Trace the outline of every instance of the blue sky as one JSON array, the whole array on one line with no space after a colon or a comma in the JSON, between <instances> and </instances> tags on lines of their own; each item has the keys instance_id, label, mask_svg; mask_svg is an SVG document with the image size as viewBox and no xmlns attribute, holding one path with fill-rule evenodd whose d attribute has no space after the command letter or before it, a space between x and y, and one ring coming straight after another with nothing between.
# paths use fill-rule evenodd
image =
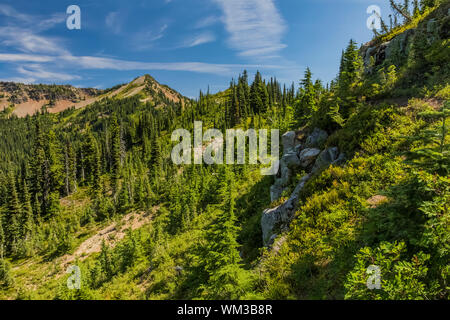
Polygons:
<instances>
[{"instance_id":1,"label":"blue sky","mask_svg":"<svg viewBox=\"0 0 450 320\"><path fill-rule=\"evenodd\" d=\"M298 82L307 66L311 68L314 76L327 82L333 79L337 72L341 51L352 37L359 43L371 40L372 32L366 27L367 7L374 4L380 6L384 17L389 14L388 0L130 0L126 1L58 0L0 0L0 80L30 83L44 83L71 84L81 87L107 88L128 81L148 72L160 82L168 85L190 97L196 97L200 89L205 90L209 85L212 92L225 89L231 80L246 68L252 75L257 69L267 78L274 76L284 83ZM74 4L81 8L81 30L70 30L66 27L67 7Z\"/></svg>"}]
</instances>

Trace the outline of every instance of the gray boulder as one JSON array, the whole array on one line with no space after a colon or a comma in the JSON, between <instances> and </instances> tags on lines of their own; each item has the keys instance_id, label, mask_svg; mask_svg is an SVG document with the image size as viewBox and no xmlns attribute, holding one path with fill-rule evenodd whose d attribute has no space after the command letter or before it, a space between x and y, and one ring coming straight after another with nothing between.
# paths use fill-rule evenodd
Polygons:
<instances>
[{"instance_id":1,"label":"gray boulder","mask_svg":"<svg viewBox=\"0 0 450 320\"><path fill-rule=\"evenodd\" d=\"M312 164L321 151L320 149L312 148L306 148L301 151L299 155L300 165L305 168Z\"/></svg>"},{"instance_id":2,"label":"gray boulder","mask_svg":"<svg viewBox=\"0 0 450 320\"><path fill-rule=\"evenodd\" d=\"M327 132L318 128L315 128L311 134L307 137L305 145L306 148L315 148L320 147L325 143L328 138L328 136Z\"/></svg>"},{"instance_id":3,"label":"gray boulder","mask_svg":"<svg viewBox=\"0 0 450 320\"><path fill-rule=\"evenodd\" d=\"M270 188L271 201L274 201L280 198L284 189L289 183L292 174L292 170L300 166L300 160L297 153L291 151L283 156L280 162L279 176L275 180L274 184Z\"/></svg>"},{"instance_id":4,"label":"gray boulder","mask_svg":"<svg viewBox=\"0 0 450 320\"><path fill-rule=\"evenodd\" d=\"M274 183L270 188L270 192L271 200L272 202L280 198L282 194L283 191L288 184L292 173L288 166L283 162L280 162L280 174L278 178L276 178Z\"/></svg>"},{"instance_id":5,"label":"gray boulder","mask_svg":"<svg viewBox=\"0 0 450 320\"><path fill-rule=\"evenodd\" d=\"M336 147L332 147L324 150L318 156L312 169L312 173L316 172L322 168L326 167L333 163L338 157L338 148Z\"/></svg>"},{"instance_id":6,"label":"gray boulder","mask_svg":"<svg viewBox=\"0 0 450 320\"><path fill-rule=\"evenodd\" d=\"M270 187L270 192L271 202L278 200L281 196L283 192L284 188L281 186L275 184Z\"/></svg>"},{"instance_id":7,"label":"gray boulder","mask_svg":"<svg viewBox=\"0 0 450 320\"><path fill-rule=\"evenodd\" d=\"M300 166L300 160L296 152L291 152L284 155L281 160L281 166L285 165L286 166L289 168L294 168Z\"/></svg>"},{"instance_id":8,"label":"gray boulder","mask_svg":"<svg viewBox=\"0 0 450 320\"><path fill-rule=\"evenodd\" d=\"M288 131L282 136L283 154L285 154L292 150L293 149L295 145L296 135L294 131Z\"/></svg>"},{"instance_id":9,"label":"gray boulder","mask_svg":"<svg viewBox=\"0 0 450 320\"><path fill-rule=\"evenodd\" d=\"M273 236L277 228L283 228L283 226L287 226L293 218L296 208L298 204L298 197L300 192L303 188L306 183L309 179L311 175L307 173L300 181L297 185L295 189L292 193L289 199L285 202L277 207L264 210L261 219L261 224L263 236L263 243L266 247L270 244L271 237Z\"/></svg>"},{"instance_id":10,"label":"gray boulder","mask_svg":"<svg viewBox=\"0 0 450 320\"><path fill-rule=\"evenodd\" d=\"M281 173L280 177L276 179L274 184L278 186L286 186L289 182L289 180L291 175L291 171L287 166L283 165L282 165L280 169L280 173Z\"/></svg>"},{"instance_id":11,"label":"gray boulder","mask_svg":"<svg viewBox=\"0 0 450 320\"><path fill-rule=\"evenodd\" d=\"M344 153L340 153L338 158L334 161L331 163L334 165L343 165L345 163L346 159L346 157Z\"/></svg>"}]
</instances>

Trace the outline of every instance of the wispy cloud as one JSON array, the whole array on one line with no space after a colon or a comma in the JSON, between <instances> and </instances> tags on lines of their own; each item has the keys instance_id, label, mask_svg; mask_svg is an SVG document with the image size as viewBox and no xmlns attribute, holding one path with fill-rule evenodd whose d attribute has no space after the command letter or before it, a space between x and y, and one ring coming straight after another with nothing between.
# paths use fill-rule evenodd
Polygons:
<instances>
[{"instance_id":1,"label":"wispy cloud","mask_svg":"<svg viewBox=\"0 0 450 320\"><path fill-rule=\"evenodd\" d=\"M165 23L155 30L151 29L152 30L147 30L140 32L135 33L132 37L131 40L132 48L136 50L144 50L152 48L154 46L154 42L164 37L166 31L169 25Z\"/></svg>"},{"instance_id":2,"label":"wispy cloud","mask_svg":"<svg viewBox=\"0 0 450 320\"><path fill-rule=\"evenodd\" d=\"M28 53L35 53L58 54L66 54L69 52L63 48L58 39L39 35L33 32L26 29L14 27L0 27L0 43L5 47L11 47L17 50Z\"/></svg>"},{"instance_id":3,"label":"wispy cloud","mask_svg":"<svg viewBox=\"0 0 450 320\"><path fill-rule=\"evenodd\" d=\"M151 62L142 62L100 57L86 56L65 56L57 58L74 65L86 69L105 69L122 71L137 70L149 71L152 70L180 71L226 75L231 75L245 68L251 68L255 69L262 67L269 69L279 69L281 66L273 65L255 65L233 64L217 64L197 62L171 62L167 63Z\"/></svg>"},{"instance_id":4,"label":"wispy cloud","mask_svg":"<svg viewBox=\"0 0 450 320\"><path fill-rule=\"evenodd\" d=\"M75 75L71 74L56 72L52 72L45 68L41 65L37 64L33 64L31 65L19 66L17 70L20 73L32 79L34 78L39 79L58 81L68 81L77 79L81 79L80 77Z\"/></svg>"},{"instance_id":5,"label":"wispy cloud","mask_svg":"<svg viewBox=\"0 0 450 320\"><path fill-rule=\"evenodd\" d=\"M16 19L23 21L29 21L31 18L31 16L21 13L17 11L12 7L8 5L2 4L0 4L0 14L4 16Z\"/></svg>"},{"instance_id":6,"label":"wispy cloud","mask_svg":"<svg viewBox=\"0 0 450 320\"><path fill-rule=\"evenodd\" d=\"M43 17L34 15L30 15L22 13L16 10L12 7L4 4L0 4L0 14L10 20L16 21L20 22L22 26L27 27L32 27L35 32L38 32L50 29L52 27L65 21L65 17L64 13L56 13L49 16L51 17Z\"/></svg>"},{"instance_id":7,"label":"wispy cloud","mask_svg":"<svg viewBox=\"0 0 450 320\"><path fill-rule=\"evenodd\" d=\"M223 12L223 19L226 29L230 35L228 42L231 47L239 52L239 55L246 57L260 58L264 58L276 56L280 50L286 47L282 42L282 37L286 29L286 25L284 20L281 16L276 7L273 0L248 0L244 1L238 0L213 0L219 4Z\"/></svg>"},{"instance_id":8,"label":"wispy cloud","mask_svg":"<svg viewBox=\"0 0 450 320\"><path fill-rule=\"evenodd\" d=\"M22 54L18 54L0 53L0 62L49 62L54 61L54 58L49 56L38 55Z\"/></svg>"},{"instance_id":9,"label":"wispy cloud","mask_svg":"<svg viewBox=\"0 0 450 320\"><path fill-rule=\"evenodd\" d=\"M199 34L189 38L184 41L180 47L185 47L189 48L215 41L216 39L213 33L209 32L205 32L200 34Z\"/></svg>"},{"instance_id":10,"label":"wispy cloud","mask_svg":"<svg viewBox=\"0 0 450 320\"><path fill-rule=\"evenodd\" d=\"M108 13L105 19L105 24L114 34L118 34L120 33L122 29L121 22L119 14L119 12L111 12L109 13Z\"/></svg>"},{"instance_id":11,"label":"wispy cloud","mask_svg":"<svg viewBox=\"0 0 450 320\"><path fill-rule=\"evenodd\" d=\"M10 18L15 21L8 21L6 25L0 26L0 61L16 72L11 74L8 80L32 83L39 80L52 81L62 81L81 80L80 73L84 70L105 70L150 72L156 70L177 71L212 74L224 76L231 76L241 71L245 68L249 70L263 69L277 69L284 68L278 65L258 64L233 64L205 63L196 61L178 62L162 62L134 61L116 58L86 55L79 56L75 55L65 46L66 42L62 39L46 36L44 31L61 22L61 17L57 14L41 20L36 16L20 14L9 6L0 5L0 15ZM243 23L240 28L228 28L232 36L230 40L240 50L242 55L255 54L264 54L273 53L264 40L260 39L256 41L249 35L249 31L243 30ZM141 46L148 46L165 35L168 25L164 24L152 32L148 31L140 34L134 41L140 41ZM214 34L206 30L188 38L181 44L185 47L193 47L216 40ZM249 46L237 45L238 37L237 30L246 31L247 37L244 42L252 42ZM111 15L107 23L112 27L118 15ZM243 18L245 15L240 8L240 20L251 21ZM227 25L234 20L228 16ZM258 0L264 2L271 0ZM252 3L256 0L248 0ZM35 22L34 26L30 21Z\"/></svg>"},{"instance_id":12,"label":"wispy cloud","mask_svg":"<svg viewBox=\"0 0 450 320\"><path fill-rule=\"evenodd\" d=\"M200 20L195 23L194 28L199 29L208 27L213 25L221 21L221 18L216 16L209 16Z\"/></svg>"},{"instance_id":13,"label":"wispy cloud","mask_svg":"<svg viewBox=\"0 0 450 320\"><path fill-rule=\"evenodd\" d=\"M11 78L0 78L0 82L14 82L27 84L31 84L35 83L37 79L33 78L14 77L13 77Z\"/></svg>"}]
</instances>

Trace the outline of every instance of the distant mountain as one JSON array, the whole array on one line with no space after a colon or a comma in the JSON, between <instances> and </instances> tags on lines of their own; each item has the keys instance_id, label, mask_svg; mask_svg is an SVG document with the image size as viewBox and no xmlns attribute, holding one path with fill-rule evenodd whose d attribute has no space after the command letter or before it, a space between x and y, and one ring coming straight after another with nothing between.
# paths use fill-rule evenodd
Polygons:
<instances>
[{"instance_id":1,"label":"distant mountain","mask_svg":"<svg viewBox=\"0 0 450 320\"><path fill-rule=\"evenodd\" d=\"M183 107L189 99L183 96L175 90L165 85L158 83L154 78L149 75L145 75L137 78L128 84L118 85L110 89L102 90L91 88L77 88L70 85L47 85L41 84L35 85L10 82L0 82L0 111L5 111L10 112L20 117L33 114L45 107L51 113L55 113L60 112L72 107L77 109L82 108L102 99L107 98L123 99L138 95L142 102L151 102L156 107L165 106L171 104L179 104Z\"/></svg>"},{"instance_id":2,"label":"distant mountain","mask_svg":"<svg viewBox=\"0 0 450 320\"><path fill-rule=\"evenodd\" d=\"M154 78L147 74L143 76L138 77L128 84L125 84L100 96L100 98L107 97L120 99L129 97L139 95L141 102L153 102L156 106L161 105L163 106L168 104L179 103L183 106L189 99L185 97L173 89L156 81Z\"/></svg>"}]
</instances>

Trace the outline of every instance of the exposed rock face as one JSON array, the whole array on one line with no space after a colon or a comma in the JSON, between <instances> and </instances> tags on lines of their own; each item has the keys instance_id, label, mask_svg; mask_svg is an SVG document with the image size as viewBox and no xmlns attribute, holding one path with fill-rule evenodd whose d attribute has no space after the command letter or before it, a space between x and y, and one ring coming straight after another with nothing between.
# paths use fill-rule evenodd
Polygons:
<instances>
[{"instance_id":1,"label":"exposed rock face","mask_svg":"<svg viewBox=\"0 0 450 320\"><path fill-rule=\"evenodd\" d=\"M287 154L286 154L282 157L281 162L283 164L287 167L290 168L294 168L298 167L301 163L301 161L299 157L296 152L291 152Z\"/></svg>"},{"instance_id":2,"label":"exposed rock face","mask_svg":"<svg viewBox=\"0 0 450 320\"><path fill-rule=\"evenodd\" d=\"M270 187L271 201L278 200L286 189L294 172L300 168L305 169L308 173L302 177L287 201L277 207L264 210L261 220L261 224L263 235L263 242L265 246L271 246L277 235L278 230L282 231L288 228L290 222L294 216L298 203L299 196L306 183L316 171L332 164L338 164L343 162L345 158L344 154L339 154L337 147L328 148L322 151L318 147L324 144L329 135L326 132L316 128L306 139L306 143L302 144L296 139L296 135L293 131L285 133L282 140L284 151L280 164L279 172L274 184Z\"/></svg>"},{"instance_id":3,"label":"exposed rock face","mask_svg":"<svg viewBox=\"0 0 450 320\"><path fill-rule=\"evenodd\" d=\"M401 56L403 55L406 56L409 52L411 40L416 31L415 29L409 29L393 38L392 40L379 44L372 45L372 43L365 44L361 49L361 52L365 67L368 72L371 72L370 66L371 62L371 57L373 57L375 67L383 63L385 59L391 58L394 53L395 53Z\"/></svg>"},{"instance_id":4,"label":"exposed rock face","mask_svg":"<svg viewBox=\"0 0 450 320\"><path fill-rule=\"evenodd\" d=\"M380 66L386 59L390 59L392 64L397 64L398 60L406 59L409 55L415 37L420 36L425 36L429 45L440 39L448 39L449 35L450 13L449 3L433 11L426 20L422 22L415 28L409 29L397 35L388 41L381 43L377 43L376 40L372 40L361 47L361 53L364 63L365 68L368 73L372 73L371 58L374 60L374 66Z\"/></svg>"},{"instance_id":5,"label":"exposed rock face","mask_svg":"<svg viewBox=\"0 0 450 320\"><path fill-rule=\"evenodd\" d=\"M320 149L312 148L307 148L303 150L302 150L299 155L300 161L301 166L305 168L312 164L321 151Z\"/></svg>"},{"instance_id":6,"label":"exposed rock face","mask_svg":"<svg viewBox=\"0 0 450 320\"><path fill-rule=\"evenodd\" d=\"M271 201L274 201L280 198L283 192L289 183L292 174L292 170L300 166L300 161L297 150L300 142L296 139L296 134L293 130L285 133L282 137L283 151L283 155L280 161L279 171L274 183L270 189Z\"/></svg>"},{"instance_id":7,"label":"exposed rock face","mask_svg":"<svg viewBox=\"0 0 450 320\"><path fill-rule=\"evenodd\" d=\"M307 137L305 147L308 148L317 148L322 146L326 141L328 137L328 133L323 130L316 128L315 128L311 134Z\"/></svg>"},{"instance_id":8,"label":"exposed rock face","mask_svg":"<svg viewBox=\"0 0 450 320\"><path fill-rule=\"evenodd\" d=\"M270 245L273 241L275 237L273 237L274 233L273 232L276 227L281 227L289 223L292 219L295 212L296 206L298 202L298 197L300 192L311 176L308 174L302 178L300 182L297 186L289 199L281 205L271 209L267 209L263 212L261 220L261 224L263 235L263 242L265 246Z\"/></svg>"},{"instance_id":9,"label":"exposed rock face","mask_svg":"<svg viewBox=\"0 0 450 320\"><path fill-rule=\"evenodd\" d=\"M295 132L293 131L288 131L282 136L283 152L284 154L287 153L293 149L295 144L296 136Z\"/></svg>"},{"instance_id":10,"label":"exposed rock face","mask_svg":"<svg viewBox=\"0 0 450 320\"><path fill-rule=\"evenodd\" d=\"M317 158L312 170L313 173L317 172L320 169L324 167L328 166L338 159L338 148L336 147L331 147L333 148L328 148L322 151Z\"/></svg>"}]
</instances>

